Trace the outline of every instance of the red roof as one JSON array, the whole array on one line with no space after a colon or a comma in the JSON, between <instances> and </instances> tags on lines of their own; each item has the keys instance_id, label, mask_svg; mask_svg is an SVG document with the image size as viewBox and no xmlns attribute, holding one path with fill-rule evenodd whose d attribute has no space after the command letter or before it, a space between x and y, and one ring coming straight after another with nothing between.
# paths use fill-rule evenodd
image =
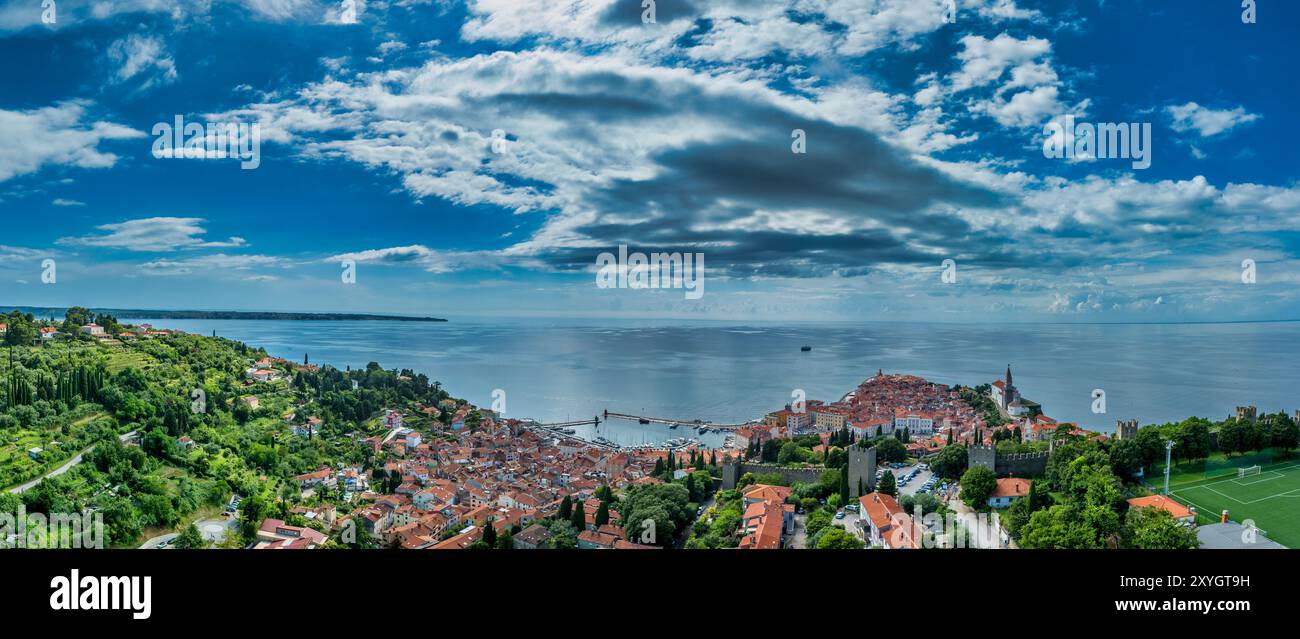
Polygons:
<instances>
[{"instance_id":1,"label":"red roof","mask_svg":"<svg viewBox=\"0 0 1300 639\"><path fill-rule=\"evenodd\" d=\"M996 489L989 495L992 497L1015 497L1027 495L1031 484L1029 480L1018 478L999 478L997 481Z\"/></svg>"},{"instance_id":2,"label":"red roof","mask_svg":"<svg viewBox=\"0 0 1300 639\"><path fill-rule=\"evenodd\" d=\"M1134 498L1127 500L1131 507L1145 507L1158 508L1167 511L1176 519L1180 519L1194 516L1194 514L1192 510L1168 497L1161 495L1153 495L1149 496Z\"/></svg>"}]
</instances>

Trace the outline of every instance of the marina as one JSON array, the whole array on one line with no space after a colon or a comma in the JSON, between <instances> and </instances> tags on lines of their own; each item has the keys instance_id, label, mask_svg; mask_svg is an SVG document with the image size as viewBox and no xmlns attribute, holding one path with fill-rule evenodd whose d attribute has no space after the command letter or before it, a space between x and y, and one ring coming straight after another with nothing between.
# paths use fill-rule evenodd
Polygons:
<instances>
[{"instance_id":1,"label":"marina","mask_svg":"<svg viewBox=\"0 0 1300 639\"><path fill-rule=\"evenodd\" d=\"M544 423L534 420L523 420L524 427L560 439L577 439L603 448L625 450L674 450L693 447L707 448L731 448L734 444L733 430L742 425L718 425L696 420L690 422L605 411L601 417L585 420Z\"/></svg>"}]
</instances>

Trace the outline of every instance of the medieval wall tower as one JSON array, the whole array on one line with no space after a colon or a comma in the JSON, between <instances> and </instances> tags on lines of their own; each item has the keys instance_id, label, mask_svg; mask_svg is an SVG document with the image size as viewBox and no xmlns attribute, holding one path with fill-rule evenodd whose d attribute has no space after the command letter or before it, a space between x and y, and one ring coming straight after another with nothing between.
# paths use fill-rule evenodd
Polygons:
<instances>
[{"instance_id":1,"label":"medieval wall tower","mask_svg":"<svg viewBox=\"0 0 1300 639\"><path fill-rule=\"evenodd\" d=\"M1133 439L1136 435L1138 430L1138 419L1131 419L1129 420L1117 420L1117 424L1115 432L1115 440Z\"/></svg>"},{"instance_id":2,"label":"medieval wall tower","mask_svg":"<svg viewBox=\"0 0 1300 639\"><path fill-rule=\"evenodd\" d=\"M863 494L874 491L876 484L876 474L877 452L875 447L864 449L859 446L855 445L848 448L848 484L850 496L855 498Z\"/></svg>"}]
</instances>

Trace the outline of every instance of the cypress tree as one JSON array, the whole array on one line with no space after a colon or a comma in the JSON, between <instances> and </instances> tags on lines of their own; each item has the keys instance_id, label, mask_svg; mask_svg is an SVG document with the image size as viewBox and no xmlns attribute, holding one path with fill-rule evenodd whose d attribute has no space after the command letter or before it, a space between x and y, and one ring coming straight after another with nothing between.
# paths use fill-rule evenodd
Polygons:
<instances>
[{"instance_id":1,"label":"cypress tree","mask_svg":"<svg viewBox=\"0 0 1300 639\"><path fill-rule=\"evenodd\" d=\"M577 532L585 530L586 526L584 501L580 500L575 500L574 507L570 519L571 523Z\"/></svg>"}]
</instances>

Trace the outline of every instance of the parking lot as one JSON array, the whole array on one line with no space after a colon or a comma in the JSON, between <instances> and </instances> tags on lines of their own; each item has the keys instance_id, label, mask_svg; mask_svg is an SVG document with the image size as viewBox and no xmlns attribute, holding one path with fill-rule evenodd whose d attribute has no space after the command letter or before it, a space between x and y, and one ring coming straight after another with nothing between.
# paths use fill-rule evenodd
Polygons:
<instances>
[{"instance_id":1,"label":"parking lot","mask_svg":"<svg viewBox=\"0 0 1300 639\"><path fill-rule=\"evenodd\" d=\"M861 516L859 512L848 508L839 510L836 514L836 518L832 520L832 526L839 526L858 537L863 539L863 533L858 523Z\"/></svg>"},{"instance_id":2,"label":"parking lot","mask_svg":"<svg viewBox=\"0 0 1300 639\"><path fill-rule=\"evenodd\" d=\"M216 544L221 542L227 534L236 529L240 523L236 517L223 518L206 519L194 523L208 544ZM170 533L149 539L138 548L142 549L173 549L178 533Z\"/></svg>"},{"instance_id":3,"label":"parking lot","mask_svg":"<svg viewBox=\"0 0 1300 639\"><path fill-rule=\"evenodd\" d=\"M935 475L927 468L918 468L926 464L919 464L905 465L900 468L887 467L883 469L894 473L897 483L899 495L910 495L921 491L924 486ZM906 478L914 471L917 472L910 480ZM935 492L939 483L936 483L934 488L929 492Z\"/></svg>"}]
</instances>

